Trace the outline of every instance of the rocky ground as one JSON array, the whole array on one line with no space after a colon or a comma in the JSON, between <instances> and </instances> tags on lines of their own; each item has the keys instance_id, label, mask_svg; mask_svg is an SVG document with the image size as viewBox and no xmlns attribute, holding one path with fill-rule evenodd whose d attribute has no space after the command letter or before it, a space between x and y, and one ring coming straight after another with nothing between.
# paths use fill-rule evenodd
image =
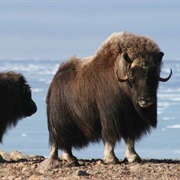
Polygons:
<instances>
[{"instance_id":1,"label":"rocky ground","mask_svg":"<svg viewBox=\"0 0 180 180\"><path fill-rule=\"evenodd\" d=\"M137 163L129 164L124 162L120 160L120 164L114 165L110 165L104 164L101 159L83 160L78 160L81 166L75 167L69 167L64 161L60 160L58 166L51 169L44 169L42 165L46 159L42 156L33 156L25 155L19 152L14 151L8 154L0 150L0 180L7 180L11 179L16 180L22 180L26 179L30 180L34 180L38 179L43 180L47 179L48 180L63 179L61 180L67 179L71 180L76 179L94 179L92 180L109 179L144 179L153 180L160 179L164 180L169 179L176 180L180 179L180 160L171 160L143 159L142 163Z\"/></svg>"}]
</instances>

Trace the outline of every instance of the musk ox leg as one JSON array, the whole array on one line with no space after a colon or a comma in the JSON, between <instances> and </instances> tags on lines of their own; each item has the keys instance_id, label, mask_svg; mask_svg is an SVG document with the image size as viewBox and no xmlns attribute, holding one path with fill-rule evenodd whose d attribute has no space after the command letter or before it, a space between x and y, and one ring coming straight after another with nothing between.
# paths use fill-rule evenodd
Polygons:
<instances>
[{"instance_id":1,"label":"musk ox leg","mask_svg":"<svg viewBox=\"0 0 180 180\"><path fill-rule=\"evenodd\" d=\"M54 144L52 144L50 154L50 158L54 159L58 159L58 149L56 145Z\"/></svg>"},{"instance_id":2,"label":"musk ox leg","mask_svg":"<svg viewBox=\"0 0 180 180\"><path fill-rule=\"evenodd\" d=\"M118 164L119 162L118 158L116 157L114 151L115 143L105 142L104 145L105 145L104 150L104 162L108 164Z\"/></svg>"},{"instance_id":3,"label":"musk ox leg","mask_svg":"<svg viewBox=\"0 0 180 180\"><path fill-rule=\"evenodd\" d=\"M71 148L67 149L69 150L63 150L63 159L66 160L69 165L74 166L78 166L79 164L76 157L74 156L73 156ZM50 157L51 159L58 160L58 149L56 145L54 143L51 147Z\"/></svg>"},{"instance_id":4,"label":"musk ox leg","mask_svg":"<svg viewBox=\"0 0 180 180\"><path fill-rule=\"evenodd\" d=\"M50 158L45 159L43 162L41 162L38 168L40 172L44 172L44 171L60 167L63 166L60 164L62 164L58 158L58 149L56 145L54 144L52 144L51 147Z\"/></svg>"},{"instance_id":5,"label":"musk ox leg","mask_svg":"<svg viewBox=\"0 0 180 180\"><path fill-rule=\"evenodd\" d=\"M134 141L128 138L126 141L126 145L125 156L126 158L124 159L129 160L127 161L131 163L136 162L141 162L141 160L140 156L136 153L135 149L135 145Z\"/></svg>"}]
</instances>

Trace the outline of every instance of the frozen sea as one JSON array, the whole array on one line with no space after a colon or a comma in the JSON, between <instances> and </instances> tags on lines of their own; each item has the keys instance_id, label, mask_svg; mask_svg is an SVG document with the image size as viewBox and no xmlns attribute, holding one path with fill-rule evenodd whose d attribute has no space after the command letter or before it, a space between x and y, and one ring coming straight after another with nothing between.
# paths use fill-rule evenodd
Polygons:
<instances>
[{"instance_id":1,"label":"frozen sea","mask_svg":"<svg viewBox=\"0 0 180 180\"><path fill-rule=\"evenodd\" d=\"M29 155L42 155L48 157L49 153L48 135L45 100L47 91L50 83L62 60L4 60L6 61L0 60L0 71L4 71L13 70L23 74L26 78L32 89L32 96L37 105L38 109L37 113L30 117L22 120L4 136L3 144L0 144L0 149L9 152L16 150ZM142 158L157 158L162 159L167 158L180 159L180 107L180 86L179 82L180 74L180 67L179 60L165 59L161 74L162 77L167 77L170 67L173 71L173 75L170 81L163 83L161 82L159 86L158 97L158 125L156 129L152 130L151 134L143 137L141 141L137 142L136 149L139 154ZM103 144L102 142L98 144L91 144L86 148L82 149L79 151L74 151L75 156L79 158L103 158ZM116 154L121 160L124 156L124 143L123 141L116 145ZM61 151L59 153L61 156Z\"/></svg>"}]
</instances>

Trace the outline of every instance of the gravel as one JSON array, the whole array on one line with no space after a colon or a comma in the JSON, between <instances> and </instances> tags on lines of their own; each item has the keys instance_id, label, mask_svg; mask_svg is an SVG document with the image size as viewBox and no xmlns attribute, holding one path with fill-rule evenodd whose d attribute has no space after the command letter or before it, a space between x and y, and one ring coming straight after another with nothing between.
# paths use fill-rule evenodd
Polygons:
<instances>
[{"instance_id":1,"label":"gravel","mask_svg":"<svg viewBox=\"0 0 180 180\"><path fill-rule=\"evenodd\" d=\"M26 180L24 179L33 180L38 180L36 179L45 180L53 180L57 179L61 180L84 179L89 179L96 180L105 179L109 180L110 179L114 180L123 179L142 179L155 180L160 179L164 180L169 179L176 180L180 179L180 160L164 159L143 159L141 163L134 163L130 164L126 163L121 160L119 164L113 165L115 164L108 165L103 163L102 159L93 159L89 160L83 159L79 161L80 166L76 167L71 167L59 157L59 165L53 168L48 169L44 169L42 165L45 160L48 161L42 156L32 156L26 155L16 151L14 151L8 154L0 150L0 180Z\"/></svg>"}]
</instances>

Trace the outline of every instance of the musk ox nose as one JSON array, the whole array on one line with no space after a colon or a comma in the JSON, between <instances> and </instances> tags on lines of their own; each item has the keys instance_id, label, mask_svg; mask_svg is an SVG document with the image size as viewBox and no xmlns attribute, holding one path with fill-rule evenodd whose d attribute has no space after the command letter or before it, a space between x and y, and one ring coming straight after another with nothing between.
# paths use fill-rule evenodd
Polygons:
<instances>
[{"instance_id":1,"label":"musk ox nose","mask_svg":"<svg viewBox=\"0 0 180 180\"><path fill-rule=\"evenodd\" d=\"M25 108L24 111L25 116L28 117L36 113L37 109L37 107L34 101L31 99L30 102L26 105L27 106L23 108Z\"/></svg>"},{"instance_id":2,"label":"musk ox nose","mask_svg":"<svg viewBox=\"0 0 180 180\"><path fill-rule=\"evenodd\" d=\"M138 97L137 103L138 103L140 107L145 108L146 108L152 105L153 103L153 101L151 97L145 97L139 96L141 97Z\"/></svg>"}]
</instances>

